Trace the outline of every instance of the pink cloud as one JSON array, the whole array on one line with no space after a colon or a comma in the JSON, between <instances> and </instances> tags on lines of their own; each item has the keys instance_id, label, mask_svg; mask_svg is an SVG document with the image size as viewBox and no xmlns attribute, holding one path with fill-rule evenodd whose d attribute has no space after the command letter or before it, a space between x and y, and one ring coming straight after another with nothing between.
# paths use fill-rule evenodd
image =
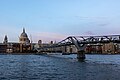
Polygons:
<instances>
[{"instance_id":1,"label":"pink cloud","mask_svg":"<svg viewBox=\"0 0 120 80\"><path fill-rule=\"evenodd\" d=\"M95 34L91 31L87 31L86 33L85 31L85 35L93 35Z\"/></svg>"},{"instance_id":2,"label":"pink cloud","mask_svg":"<svg viewBox=\"0 0 120 80\"><path fill-rule=\"evenodd\" d=\"M56 41L60 41L66 38L68 36L66 35L56 33L46 32L39 32L41 33L36 33L32 34L33 43L34 42L38 42L38 40L42 40L44 42Z\"/></svg>"}]
</instances>

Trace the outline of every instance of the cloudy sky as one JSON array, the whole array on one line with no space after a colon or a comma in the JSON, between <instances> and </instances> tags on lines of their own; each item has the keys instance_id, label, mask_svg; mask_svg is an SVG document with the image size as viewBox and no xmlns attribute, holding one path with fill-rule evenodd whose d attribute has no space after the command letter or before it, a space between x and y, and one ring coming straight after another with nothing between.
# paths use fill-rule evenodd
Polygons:
<instances>
[{"instance_id":1,"label":"cloudy sky","mask_svg":"<svg viewBox=\"0 0 120 80\"><path fill-rule=\"evenodd\" d=\"M28 35L30 38L30 34L32 36L32 40L35 42L36 42L40 39L44 41L42 42L48 42L52 40L57 41L61 40L71 35L97 35L120 34L120 0L0 0L0 42L2 42L5 35L9 35L8 36L9 41L16 42L20 41L19 40L18 37L19 37L22 31L23 27L25 28Z\"/></svg>"}]
</instances>

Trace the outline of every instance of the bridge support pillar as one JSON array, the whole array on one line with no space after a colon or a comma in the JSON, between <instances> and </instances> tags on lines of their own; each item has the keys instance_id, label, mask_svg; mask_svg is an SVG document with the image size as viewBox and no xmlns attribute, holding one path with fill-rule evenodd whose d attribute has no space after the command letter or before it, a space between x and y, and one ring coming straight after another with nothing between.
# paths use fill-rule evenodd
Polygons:
<instances>
[{"instance_id":1,"label":"bridge support pillar","mask_svg":"<svg viewBox=\"0 0 120 80\"><path fill-rule=\"evenodd\" d=\"M78 51L77 55L77 59L80 61L84 61L85 59L85 51L83 50L79 51Z\"/></svg>"}]
</instances>

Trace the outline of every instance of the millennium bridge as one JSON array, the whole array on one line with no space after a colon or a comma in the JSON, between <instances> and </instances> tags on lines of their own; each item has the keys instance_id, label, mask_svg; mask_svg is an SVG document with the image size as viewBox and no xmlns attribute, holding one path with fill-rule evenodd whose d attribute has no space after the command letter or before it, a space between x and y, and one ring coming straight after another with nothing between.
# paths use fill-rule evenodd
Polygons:
<instances>
[{"instance_id":1,"label":"millennium bridge","mask_svg":"<svg viewBox=\"0 0 120 80\"><path fill-rule=\"evenodd\" d=\"M42 50L46 50L52 48L61 47L62 46L66 46L75 45L75 46L77 49L77 59L80 60L84 60L85 58L85 49L87 45L94 44L108 43L112 43L110 42L115 43L120 43L120 35L107 35L103 36L70 36L63 40L57 43L46 46L40 47L41 48L37 48L35 49L39 52Z\"/></svg>"}]
</instances>

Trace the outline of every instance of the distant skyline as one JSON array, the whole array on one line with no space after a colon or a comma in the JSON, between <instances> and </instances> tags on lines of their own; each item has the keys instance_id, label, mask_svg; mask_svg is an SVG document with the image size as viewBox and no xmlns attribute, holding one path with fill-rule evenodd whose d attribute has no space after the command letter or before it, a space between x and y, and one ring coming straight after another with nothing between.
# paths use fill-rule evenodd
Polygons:
<instances>
[{"instance_id":1,"label":"distant skyline","mask_svg":"<svg viewBox=\"0 0 120 80\"><path fill-rule=\"evenodd\" d=\"M26 32L28 35L31 39L30 34L32 37L33 42L36 42L41 39L44 42L50 42L51 40L55 41L59 41L67 37L67 36L76 35L81 35L79 36L86 35L109 35L120 34L120 0L0 0L0 42L3 42L4 36L7 35L10 42L17 42L19 41L19 37L22 32L23 27L24 28L26 29Z\"/></svg>"}]
</instances>

